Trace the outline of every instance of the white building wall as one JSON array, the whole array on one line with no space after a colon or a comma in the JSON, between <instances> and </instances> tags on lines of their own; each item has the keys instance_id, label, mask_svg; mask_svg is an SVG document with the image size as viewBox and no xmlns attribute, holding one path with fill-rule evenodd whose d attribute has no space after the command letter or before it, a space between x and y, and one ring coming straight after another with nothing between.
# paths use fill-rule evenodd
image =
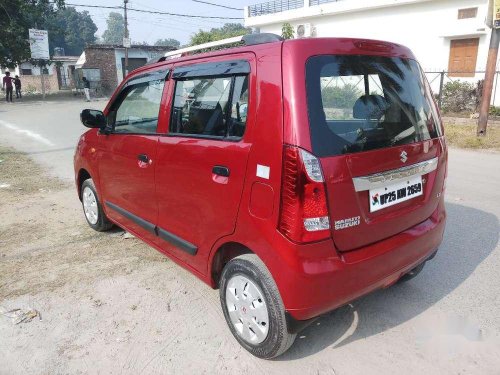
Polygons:
<instances>
[{"instance_id":1,"label":"white building wall","mask_svg":"<svg viewBox=\"0 0 500 375\"><path fill-rule=\"evenodd\" d=\"M21 63L20 67L16 67L16 74L20 74L21 69L31 69L32 73L32 75L40 75L41 73L41 68L32 64L29 62L23 62L25 63ZM51 64L44 67L48 70L49 75L55 74L55 64Z\"/></svg>"},{"instance_id":2,"label":"white building wall","mask_svg":"<svg viewBox=\"0 0 500 375\"><path fill-rule=\"evenodd\" d=\"M477 66L476 70L484 70L486 61L489 39L489 32L484 23L486 12L486 2L481 0L438 0L407 5L389 7L345 13L341 13L290 21L291 25L295 27L299 24L310 23L316 28L316 37L348 37L378 39L398 43L409 47L417 57L424 70L434 70L439 71L448 69L450 40L471 37L480 37ZM478 6L478 14L476 18L457 20L458 9ZM281 34L282 22L260 26L260 32L269 32ZM344 0L345 4L351 0Z\"/></svg>"},{"instance_id":3,"label":"white building wall","mask_svg":"<svg viewBox=\"0 0 500 375\"><path fill-rule=\"evenodd\" d=\"M160 52L154 51L149 51L138 49L132 49L134 48L128 50L128 58L146 58L148 61L154 57L158 56ZM125 58L125 49L115 49L115 59L117 75L117 81L119 85L123 79L122 72L123 67L122 66L122 58Z\"/></svg>"},{"instance_id":4,"label":"white building wall","mask_svg":"<svg viewBox=\"0 0 500 375\"><path fill-rule=\"evenodd\" d=\"M411 49L426 72L448 71L450 43L452 39L479 38L479 44L476 71L485 71L488 50L490 30L484 23L487 15L487 0L356 0L346 0L315 6L308 6L309 1L305 0L305 7L284 12L254 17L245 17L245 25L258 28L261 33L266 32L281 34L282 24L288 22L296 29L298 24L310 23L315 28L315 37L348 37L384 40L404 45ZM477 17L468 19L458 20L458 9L478 7ZM435 74L428 74L429 81L436 77L431 84L436 93L439 89L439 77ZM452 78L474 82L485 77L483 73L478 73L474 78ZM500 105L500 87L496 99L496 105Z\"/></svg>"}]
</instances>

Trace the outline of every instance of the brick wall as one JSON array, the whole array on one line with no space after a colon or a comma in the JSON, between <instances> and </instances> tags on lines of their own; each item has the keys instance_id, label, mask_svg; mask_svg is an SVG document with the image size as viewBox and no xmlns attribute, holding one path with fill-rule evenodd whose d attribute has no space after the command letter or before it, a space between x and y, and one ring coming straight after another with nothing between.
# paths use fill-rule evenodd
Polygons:
<instances>
[{"instance_id":1,"label":"brick wall","mask_svg":"<svg viewBox=\"0 0 500 375\"><path fill-rule=\"evenodd\" d=\"M110 93L118 86L115 57L115 53L113 48L106 49L104 48L97 48L87 47L85 50L85 55L86 61L83 67L84 69L89 68L99 68L101 73L101 84L102 88L105 93Z\"/></svg>"},{"instance_id":2,"label":"brick wall","mask_svg":"<svg viewBox=\"0 0 500 375\"><path fill-rule=\"evenodd\" d=\"M20 77L22 85L22 92L35 92L40 93L42 92L41 85L41 76L37 75L21 75ZM44 75L43 77L45 85L45 89L46 93L53 93L59 91L59 86L57 77L56 73L51 75Z\"/></svg>"}]
</instances>

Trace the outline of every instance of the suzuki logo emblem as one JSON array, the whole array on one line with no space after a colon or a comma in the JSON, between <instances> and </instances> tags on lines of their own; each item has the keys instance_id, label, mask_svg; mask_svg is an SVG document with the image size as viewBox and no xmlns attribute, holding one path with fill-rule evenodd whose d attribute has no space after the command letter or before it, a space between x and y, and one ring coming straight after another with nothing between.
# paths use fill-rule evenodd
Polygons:
<instances>
[{"instance_id":1,"label":"suzuki logo emblem","mask_svg":"<svg viewBox=\"0 0 500 375\"><path fill-rule=\"evenodd\" d=\"M406 151L402 151L400 155L400 159L404 164L407 161L408 157L407 158L407 153Z\"/></svg>"}]
</instances>

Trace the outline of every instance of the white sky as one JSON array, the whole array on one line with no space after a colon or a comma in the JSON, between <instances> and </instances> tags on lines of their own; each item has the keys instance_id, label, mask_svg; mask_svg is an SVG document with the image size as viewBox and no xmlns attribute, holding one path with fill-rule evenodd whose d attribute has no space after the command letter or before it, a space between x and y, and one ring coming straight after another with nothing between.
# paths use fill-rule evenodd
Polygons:
<instances>
[{"instance_id":1,"label":"white sky","mask_svg":"<svg viewBox=\"0 0 500 375\"><path fill-rule=\"evenodd\" d=\"M219 27L226 23L239 21L237 20L212 20L140 13L130 11L128 13L130 38L135 42L145 42L154 43L157 39L168 38L173 38L178 40L183 44L188 42L191 34L196 33L199 29L208 30L214 27ZM127 7L148 10L156 10L175 13L194 14L208 16L243 17L243 11L232 10L198 3L188 0L137 0L130 0ZM76 7L77 11L88 10L98 28L97 35L101 36L106 29L106 18L110 11L123 12L118 10ZM262 2L262 0L205 0L211 2L236 8L242 8L246 5ZM124 4L119 0L83 0L66 0L67 3L100 5L111 6ZM239 20L243 25L243 19Z\"/></svg>"}]
</instances>

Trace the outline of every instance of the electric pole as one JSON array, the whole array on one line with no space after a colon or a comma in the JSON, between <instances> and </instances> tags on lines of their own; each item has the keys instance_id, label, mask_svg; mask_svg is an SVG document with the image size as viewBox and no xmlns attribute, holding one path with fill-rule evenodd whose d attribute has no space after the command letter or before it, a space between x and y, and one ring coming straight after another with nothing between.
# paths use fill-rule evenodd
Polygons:
<instances>
[{"instance_id":1,"label":"electric pole","mask_svg":"<svg viewBox=\"0 0 500 375\"><path fill-rule=\"evenodd\" d=\"M489 3L488 14L486 23L491 29L491 34L486 69L479 114L477 130L477 136L485 136L486 134L489 111L497 63L500 38L499 19L500 12L498 0L490 0Z\"/></svg>"},{"instance_id":2,"label":"electric pole","mask_svg":"<svg viewBox=\"0 0 500 375\"><path fill-rule=\"evenodd\" d=\"M125 60L124 79L128 72L128 47L130 46L129 39L128 25L127 18L127 6L128 0L124 0L124 38L126 41L124 39L125 54Z\"/></svg>"},{"instance_id":3,"label":"electric pole","mask_svg":"<svg viewBox=\"0 0 500 375\"><path fill-rule=\"evenodd\" d=\"M487 62L484 82L481 102L478 122L477 131L477 136L485 136L486 134L487 124L492 93L496 68L500 38L500 30L492 27L491 36Z\"/></svg>"}]
</instances>

